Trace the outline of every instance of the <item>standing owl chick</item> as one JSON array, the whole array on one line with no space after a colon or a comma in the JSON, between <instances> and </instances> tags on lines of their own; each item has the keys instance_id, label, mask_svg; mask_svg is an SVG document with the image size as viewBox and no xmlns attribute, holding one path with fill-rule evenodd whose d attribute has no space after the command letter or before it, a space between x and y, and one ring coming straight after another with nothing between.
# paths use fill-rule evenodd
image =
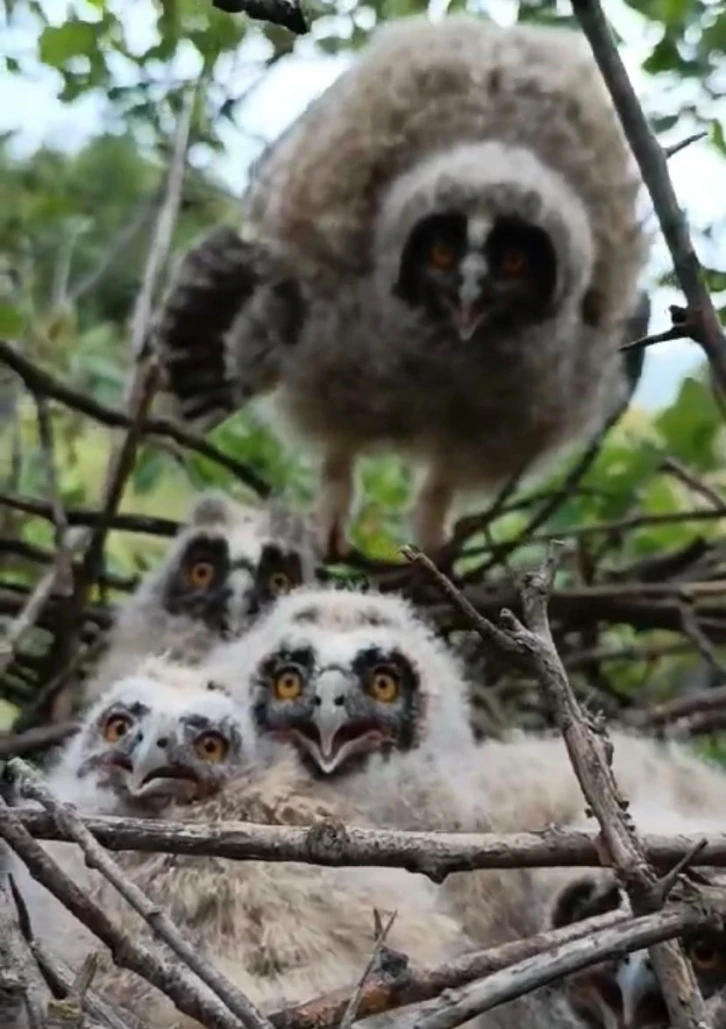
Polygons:
<instances>
[{"instance_id":1,"label":"standing owl chick","mask_svg":"<svg viewBox=\"0 0 726 1029\"><path fill-rule=\"evenodd\" d=\"M618 346L638 305L637 280L645 259L645 238L636 214L637 181L623 133L591 54L577 33L530 25L507 29L458 14L435 25L421 18L401 19L380 29L355 66L338 79L261 158L244 200L244 235L221 229L187 257L158 322L156 345L180 416L209 427L255 396L276 390L280 418L322 450L321 527L337 545L352 501L354 463L363 451L392 446L421 464L426 472L413 512L416 542L429 550L441 545L452 500L462 491L493 489L604 419L626 392ZM218 313L209 332L192 331L182 315L192 294L197 304L205 292Z\"/></svg>"},{"instance_id":2,"label":"standing owl chick","mask_svg":"<svg viewBox=\"0 0 726 1029\"><path fill-rule=\"evenodd\" d=\"M201 496L192 509L187 522L160 566L152 570L120 613L111 636L110 649L86 688L86 699L96 698L106 685L131 670L144 656L165 654L174 659L195 663L222 638L239 636L276 596L314 578L318 555L314 531L306 518L274 504L259 509L242 505L219 493L210 492Z\"/></svg>"}]
</instances>

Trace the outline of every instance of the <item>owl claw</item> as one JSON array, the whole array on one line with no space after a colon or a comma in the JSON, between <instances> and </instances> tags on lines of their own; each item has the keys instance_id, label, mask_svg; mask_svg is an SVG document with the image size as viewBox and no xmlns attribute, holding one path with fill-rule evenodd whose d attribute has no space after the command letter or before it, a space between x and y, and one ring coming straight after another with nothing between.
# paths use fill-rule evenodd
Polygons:
<instances>
[{"instance_id":1,"label":"owl claw","mask_svg":"<svg viewBox=\"0 0 726 1029\"><path fill-rule=\"evenodd\" d=\"M326 561L335 562L343 560L349 551L349 546L341 523L336 521L330 528L327 533L326 544Z\"/></svg>"}]
</instances>

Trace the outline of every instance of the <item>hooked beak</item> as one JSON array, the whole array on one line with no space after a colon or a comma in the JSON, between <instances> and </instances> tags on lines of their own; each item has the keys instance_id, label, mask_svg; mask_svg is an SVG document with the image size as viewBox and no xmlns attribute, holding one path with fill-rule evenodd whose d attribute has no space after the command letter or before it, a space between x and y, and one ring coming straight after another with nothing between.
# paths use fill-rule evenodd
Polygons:
<instances>
[{"instance_id":1,"label":"hooked beak","mask_svg":"<svg viewBox=\"0 0 726 1029\"><path fill-rule=\"evenodd\" d=\"M352 755L368 748L371 742L382 737L380 730L368 722L363 723L352 720L347 710L346 701L351 688L350 680L340 671L323 672L316 683L315 706L311 721L310 731L304 731L298 728L292 730L296 738L312 757L325 774L331 774Z\"/></svg>"},{"instance_id":2,"label":"hooked beak","mask_svg":"<svg viewBox=\"0 0 726 1029\"><path fill-rule=\"evenodd\" d=\"M480 297L471 302L462 302L459 307L452 309L452 320L462 342L468 342L484 320L486 316L486 310L482 303Z\"/></svg>"},{"instance_id":3,"label":"hooked beak","mask_svg":"<svg viewBox=\"0 0 726 1029\"><path fill-rule=\"evenodd\" d=\"M648 961L648 950L633 952L630 957L630 961L621 965L616 977L621 992L624 1029L629 1029L643 1023L638 1023L639 1009L645 999L651 997L654 1002L661 997L658 983Z\"/></svg>"},{"instance_id":4,"label":"hooked beak","mask_svg":"<svg viewBox=\"0 0 726 1029\"><path fill-rule=\"evenodd\" d=\"M170 756L169 744L173 739L173 728L170 724L160 728L149 737L141 741L131 757L131 769L127 779L127 787L130 794L136 799L146 799L150 797L188 795L191 787L198 787L198 779L192 770L174 763Z\"/></svg>"}]
</instances>

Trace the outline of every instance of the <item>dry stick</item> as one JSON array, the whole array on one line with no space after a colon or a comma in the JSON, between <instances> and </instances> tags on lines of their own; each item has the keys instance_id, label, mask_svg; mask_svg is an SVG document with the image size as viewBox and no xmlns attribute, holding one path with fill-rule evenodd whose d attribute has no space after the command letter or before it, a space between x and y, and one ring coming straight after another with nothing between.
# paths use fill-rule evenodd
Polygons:
<instances>
[{"instance_id":1,"label":"dry stick","mask_svg":"<svg viewBox=\"0 0 726 1029\"><path fill-rule=\"evenodd\" d=\"M108 427L128 428L132 422L129 416L123 412L106 406L86 395L67 386L20 354L6 341L0 339L0 360L20 376L31 391L39 392L85 414ZM154 435L170 439L227 469L260 497L267 497L271 491L269 485L248 466L220 450L212 444L170 421L162 418L148 418L142 428L150 444L155 445Z\"/></svg>"},{"instance_id":2,"label":"dry stick","mask_svg":"<svg viewBox=\"0 0 726 1029\"><path fill-rule=\"evenodd\" d=\"M623 881L635 914L644 914L662 902L664 894L647 862L647 856L641 845L613 776L607 741L590 726L574 695L554 645L547 615L547 602L557 563L559 549L553 544L543 569L524 576L521 587L525 624L520 623L510 612L502 612L502 622L508 626L512 638L530 658L532 670L537 676L556 716L573 768L585 797L600 826L601 837L608 855ZM708 1026L706 1010L691 967L677 941L652 946L650 950L651 961L674 1029L696 1029L700 1026Z\"/></svg>"},{"instance_id":3,"label":"dry stick","mask_svg":"<svg viewBox=\"0 0 726 1029\"><path fill-rule=\"evenodd\" d=\"M135 972L163 992L183 1013L200 1022L208 1029L240 1029L240 1022L229 1013L205 987L200 987L184 965L177 961L171 962L159 956L157 951L134 940L112 923L103 910L73 881L38 843L25 830L14 809L8 807L0 797L0 834L28 868L32 876L44 886L83 924L109 948L116 964Z\"/></svg>"},{"instance_id":4,"label":"dry stick","mask_svg":"<svg viewBox=\"0 0 726 1029\"><path fill-rule=\"evenodd\" d=\"M9 766L10 775L18 778L21 794L38 801L54 816L56 821L79 845L84 854L87 866L98 869L151 928L213 992L224 1004L249 1029L272 1029L271 1024L238 988L204 958L194 946L187 942L169 917L146 897L144 893L130 880L85 827L72 806L57 802L31 768L19 759L14 759Z\"/></svg>"},{"instance_id":5,"label":"dry stick","mask_svg":"<svg viewBox=\"0 0 726 1029\"><path fill-rule=\"evenodd\" d=\"M501 970L540 953L550 952L554 948L585 937L600 929L617 924L634 923L620 910L580 921L551 931L540 933L485 950L465 954L441 965L419 969L408 967L403 974L393 977L373 974L362 991L358 1008L359 1019L437 997L444 990L453 989ZM271 1014L270 1018L277 1029L337 1029L353 995L349 988L339 990L288 1009Z\"/></svg>"},{"instance_id":6,"label":"dry stick","mask_svg":"<svg viewBox=\"0 0 726 1029\"><path fill-rule=\"evenodd\" d=\"M702 269L692 244L684 215L680 208L669 176L666 157L650 128L618 52L609 27L598 0L572 0L573 10L586 36L611 96L647 188L673 261L675 272L688 304L693 338L701 345L710 362L714 377L722 392L726 394L726 339L704 280Z\"/></svg>"},{"instance_id":7,"label":"dry stick","mask_svg":"<svg viewBox=\"0 0 726 1029\"><path fill-rule=\"evenodd\" d=\"M73 592L73 576L70 556L67 553L67 542L68 523L61 497L56 467L54 438L52 425L45 396L40 393L34 393L34 400L36 408L41 450L45 466L45 474L53 517L57 558L59 565L58 592L68 595Z\"/></svg>"},{"instance_id":8,"label":"dry stick","mask_svg":"<svg viewBox=\"0 0 726 1029\"><path fill-rule=\"evenodd\" d=\"M84 546L87 535L85 531L78 534L74 540L69 542L68 550L57 556L52 568L41 577L22 609L0 643L0 676L4 673L10 664L16 651L27 631L33 627L40 617L47 602L56 590L59 578L66 567L66 558Z\"/></svg>"},{"instance_id":9,"label":"dry stick","mask_svg":"<svg viewBox=\"0 0 726 1029\"><path fill-rule=\"evenodd\" d=\"M708 136L708 132L704 130L696 132L686 137L678 142L663 148L663 152L668 160L673 156L692 144L701 140Z\"/></svg>"},{"instance_id":10,"label":"dry stick","mask_svg":"<svg viewBox=\"0 0 726 1029\"><path fill-rule=\"evenodd\" d=\"M42 943L35 938L26 906L14 882L11 874L9 878L11 891L15 902L20 930L37 965L44 979L54 996L63 998L73 992L77 978L60 960L50 954ZM83 1009L109 1029L145 1029L135 1017L122 1011L118 1004L109 1005L98 995L88 988L83 995Z\"/></svg>"},{"instance_id":11,"label":"dry stick","mask_svg":"<svg viewBox=\"0 0 726 1029\"><path fill-rule=\"evenodd\" d=\"M689 603L684 603L681 607L682 628L685 635L691 640L706 663L717 672L722 679L726 680L726 666L721 660L715 648L700 627L697 613Z\"/></svg>"},{"instance_id":12,"label":"dry stick","mask_svg":"<svg viewBox=\"0 0 726 1029\"><path fill-rule=\"evenodd\" d=\"M611 928L591 932L574 942L548 950L458 989L448 991L426 1009L425 1013L413 1020L414 1029L451 1029L486 1011L601 961L622 958L623 954L673 938L689 928L717 922L714 911L709 915L688 903L670 906L656 913L620 923ZM412 1020L405 1015L393 1022L393 1027L410 1028ZM715 911L722 910L722 902L714 905ZM709 1024L705 1021L699 1029L709 1029Z\"/></svg>"},{"instance_id":13,"label":"dry stick","mask_svg":"<svg viewBox=\"0 0 726 1029\"><path fill-rule=\"evenodd\" d=\"M701 713L722 710L726 710L726 686L721 686L686 697L682 697L656 705L644 711L634 712L629 713L626 719L628 723L639 728L656 727Z\"/></svg>"},{"instance_id":14,"label":"dry stick","mask_svg":"<svg viewBox=\"0 0 726 1029\"><path fill-rule=\"evenodd\" d=\"M179 531L182 523L170 519L138 514L117 513L108 520L110 529L167 537L173 537ZM51 506L47 503L33 498L18 496L7 493L0 492L0 505L51 521L53 518ZM88 509L67 509L66 513L69 525L76 526L92 527L98 524L100 517L99 511Z\"/></svg>"},{"instance_id":15,"label":"dry stick","mask_svg":"<svg viewBox=\"0 0 726 1029\"><path fill-rule=\"evenodd\" d=\"M44 1007L42 997L42 982L35 967L28 960L27 945L21 933L13 907L8 879L4 874L0 879L0 1013L3 1029L24 1029L26 1016L31 1029L44 1029Z\"/></svg>"},{"instance_id":16,"label":"dry stick","mask_svg":"<svg viewBox=\"0 0 726 1029\"><path fill-rule=\"evenodd\" d=\"M364 989L368 982L376 962L381 952L391 928L397 916L395 910L390 916L385 926L378 932L372 953L358 984L346 1007L339 1024L339 1029L350 1029L359 1013L360 1005Z\"/></svg>"},{"instance_id":17,"label":"dry stick","mask_svg":"<svg viewBox=\"0 0 726 1029\"><path fill-rule=\"evenodd\" d=\"M0 761L6 760L12 757L23 757L44 750L63 742L78 731L78 725L74 720L59 724L34 728L21 733L0 733Z\"/></svg>"},{"instance_id":18,"label":"dry stick","mask_svg":"<svg viewBox=\"0 0 726 1029\"><path fill-rule=\"evenodd\" d=\"M699 494L703 497L718 511L723 512L726 507L726 503L716 490L700 479L673 457L669 455L664 458L661 466L663 470L669 473L686 485L694 492Z\"/></svg>"},{"instance_id":19,"label":"dry stick","mask_svg":"<svg viewBox=\"0 0 726 1029\"><path fill-rule=\"evenodd\" d=\"M292 862L334 867L370 866L403 868L440 882L453 872L482 869L558 867L599 867L601 863L597 832L568 829L551 829L514 833L487 833L431 832L360 828L323 819L311 826L285 826L240 822L221 822L213 825L108 816L78 816L85 827L108 850L170 853L240 860ZM699 857L699 865L726 867L726 832L694 836L643 834L643 847L652 863L665 871L678 861L705 836L708 845ZM46 811L18 808L14 812L20 824L37 839L69 841L73 839Z\"/></svg>"}]
</instances>

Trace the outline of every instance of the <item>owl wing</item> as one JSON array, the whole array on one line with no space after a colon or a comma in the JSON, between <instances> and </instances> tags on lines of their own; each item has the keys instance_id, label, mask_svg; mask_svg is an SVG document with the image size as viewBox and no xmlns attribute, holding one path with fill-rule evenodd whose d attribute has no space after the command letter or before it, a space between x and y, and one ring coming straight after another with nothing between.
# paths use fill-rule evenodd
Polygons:
<instances>
[{"instance_id":1,"label":"owl wing","mask_svg":"<svg viewBox=\"0 0 726 1029\"><path fill-rule=\"evenodd\" d=\"M300 290L294 279L287 275L263 242L247 240L226 225L208 234L182 258L152 329L151 344L162 370L162 393L173 415L203 431L214 427L256 395L276 386L282 349L296 338L302 315Z\"/></svg>"}]
</instances>

